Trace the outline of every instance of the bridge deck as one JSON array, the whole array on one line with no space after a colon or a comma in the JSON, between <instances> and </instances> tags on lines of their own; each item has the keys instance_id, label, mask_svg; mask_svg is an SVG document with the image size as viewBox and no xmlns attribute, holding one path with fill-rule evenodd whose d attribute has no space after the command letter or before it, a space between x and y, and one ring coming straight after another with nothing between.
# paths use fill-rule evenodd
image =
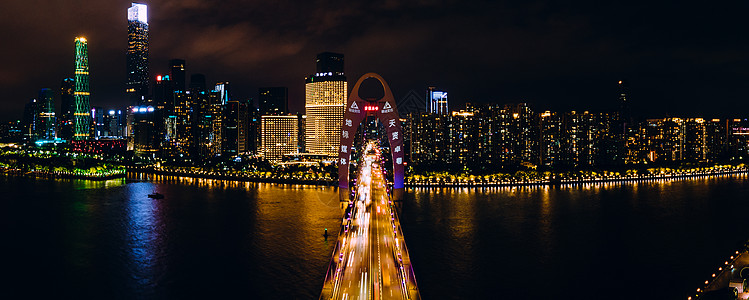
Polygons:
<instances>
[{"instance_id":1,"label":"bridge deck","mask_svg":"<svg viewBox=\"0 0 749 300\"><path fill-rule=\"evenodd\" d=\"M367 155L360 166L357 189L354 200L345 214L342 227L325 281L320 299L421 299L418 290L397 214L392 203L377 155Z\"/></svg>"}]
</instances>

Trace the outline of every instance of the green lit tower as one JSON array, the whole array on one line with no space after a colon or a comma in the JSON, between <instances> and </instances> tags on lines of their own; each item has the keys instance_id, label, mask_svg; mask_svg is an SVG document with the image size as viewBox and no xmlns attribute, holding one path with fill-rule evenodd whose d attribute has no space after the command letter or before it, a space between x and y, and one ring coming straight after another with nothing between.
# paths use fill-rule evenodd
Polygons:
<instances>
[{"instance_id":1,"label":"green lit tower","mask_svg":"<svg viewBox=\"0 0 749 300\"><path fill-rule=\"evenodd\" d=\"M90 124L91 120L89 99L90 95L89 88L89 71L87 47L87 40L83 37L77 37L75 40L75 49L76 53L75 62L75 76L74 109L73 140L87 140L90 134Z\"/></svg>"}]
</instances>

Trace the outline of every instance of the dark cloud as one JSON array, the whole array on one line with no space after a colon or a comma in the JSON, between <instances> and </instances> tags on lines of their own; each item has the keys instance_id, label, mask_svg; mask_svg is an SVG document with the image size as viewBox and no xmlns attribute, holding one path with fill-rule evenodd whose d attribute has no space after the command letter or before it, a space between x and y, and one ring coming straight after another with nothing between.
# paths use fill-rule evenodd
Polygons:
<instances>
[{"instance_id":1,"label":"dark cloud","mask_svg":"<svg viewBox=\"0 0 749 300\"><path fill-rule=\"evenodd\" d=\"M746 55L749 45L745 32L749 22L742 14L749 5L743 2L725 2L715 6L697 2L609 1L407 1L391 0L362 2L346 1L248 1L148 0L151 31L151 67L153 74L166 73L169 58L186 58L189 73L204 73L210 81L231 81L237 97L255 97L257 86L288 85L292 110L303 110L303 77L314 71L314 56L321 51L337 51L346 54L346 71L351 82L365 72L380 72L389 82L398 98L413 89L420 93L429 84L449 90L453 108L466 101L495 102L530 101L540 110L550 109L603 110L615 107L617 80L627 78L632 84L632 102L645 115L749 115L749 107L743 90L749 71ZM127 105L124 90L127 32L126 12L130 1L94 1L90 0L5 2L0 17L0 37L5 41L0 48L0 87L4 92L0 98L6 108L0 114L2 120L20 118L23 105L43 87L59 88L60 80L73 74L73 39L80 34L89 38L92 105L108 107Z\"/></svg>"}]
</instances>

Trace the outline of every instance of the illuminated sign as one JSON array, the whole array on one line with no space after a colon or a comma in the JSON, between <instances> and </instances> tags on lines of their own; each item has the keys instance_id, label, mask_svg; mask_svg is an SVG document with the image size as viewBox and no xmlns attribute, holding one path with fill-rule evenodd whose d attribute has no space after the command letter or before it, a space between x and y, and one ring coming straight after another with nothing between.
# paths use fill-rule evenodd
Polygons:
<instances>
[{"instance_id":1,"label":"illuminated sign","mask_svg":"<svg viewBox=\"0 0 749 300\"><path fill-rule=\"evenodd\" d=\"M131 21L137 21L148 24L147 23L147 5L143 4L133 3L132 4L131 8L128 9L128 20Z\"/></svg>"},{"instance_id":2,"label":"illuminated sign","mask_svg":"<svg viewBox=\"0 0 749 300\"><path fill-rule=\"evenodd\" d=\"M389 102L385 102L385 104L381 112L382 113L384 114L393 112L392 106L391 106Z\"/></svg>"},{"instance_id":3,"label":"illuminated sign","mask_svg":"<svg viewBox=\"0 0 749 300\"><path fill-rule=\"evenodd\" d=\"M357 114L361 112L355 100L350 107L349 110L349 111L353 113L357 113Z\"/></svg>"},{"instance_id":4,"label":"illuminated sign","mask_svg":"<svg viewBox=\"0 0 749 300\"><path fill-rule=\"evenodd\" d=\"M378 106L368 105L364 107L364 110L367 111L376 111L378 108Z\"/></svg>"},{"instance_id":5,"label":"illuminated sign","mask_svg":"<svg viewBox=\"0 0 749 300\"><path fill-rule=\"evenodd\" d=\"M133 107L132 110L133 113L150 113L155 111L154 107L150 106L143 106L139 107Z\"/></svg>"}]
</instances>

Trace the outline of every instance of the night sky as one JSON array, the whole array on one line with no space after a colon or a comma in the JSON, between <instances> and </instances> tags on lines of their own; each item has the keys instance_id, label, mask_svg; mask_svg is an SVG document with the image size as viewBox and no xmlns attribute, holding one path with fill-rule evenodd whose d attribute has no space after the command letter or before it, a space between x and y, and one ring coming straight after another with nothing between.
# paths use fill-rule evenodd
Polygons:
<instances>
[{"instance_id":1,"label":"night sky","mask_svg":"<svg viewBox=\"0 0 749 300\"><path fill-rule=\"evenodd\" d=\"M746 87L749 80L749 5L747 1L702 2L634 1L392 1L370 1L366 4L350 1L237 1L166 0L141 2L149 5L151 74L166 74L169 58L185 58L188 73L205 73L209 83L231 81L234 97L256 97L258 86L288 86L291 111L303 111L305 76L315 72L315 55L323 50L344 53L349 87L365 72L378 72L389 82L398 100L412 90L422 95L426 87L432 84L449 92L450 109L458 109L464 102L530 102L536 110L609 110L616 107L618 79L627 79L631 86L630 100L637 115L650 117L681 116L725 117L734 116L749 117ZM55 90L58 108L60 80L73 74L74 38L79 35L89 38L92 106L117 107L129 104L124 91L127 38L127 12L130 1L73 0L61 1L4 1L0 17L0 60L0 101L6 107L0 111L0 120L20 119L24 104L46 86Z\"/></svg>"}]
</instances>

